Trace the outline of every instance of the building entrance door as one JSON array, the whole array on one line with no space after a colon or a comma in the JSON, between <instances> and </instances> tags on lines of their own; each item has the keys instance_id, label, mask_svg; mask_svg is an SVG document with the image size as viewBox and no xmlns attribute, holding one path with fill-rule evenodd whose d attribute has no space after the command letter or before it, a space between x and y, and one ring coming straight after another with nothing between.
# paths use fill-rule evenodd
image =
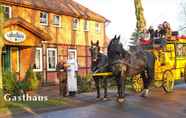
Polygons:
<instances>
[{"instance_id":1,"label":"building entrance door","mask_svg":"<svg viewBox=\"0 0 186 118\"><path fill-rule=\"evenodd\" d=\"M19 53L19 48L17 47L11 47L10 50L10 57L11 71L17 73L19 73L20 69L20 60L19 56L20 58Z\"/></svg>"},{"instance_id":2,"label":"building entrance door","mask_svg":"<svg viewBox=\"0 0 186 118\"><path fill-rule=\"evenodd\" d=\"M4 47L3 49L2 58L2 62L3 72L10 71L10 48L8 47Z\"/></svg>"}]
</instances>

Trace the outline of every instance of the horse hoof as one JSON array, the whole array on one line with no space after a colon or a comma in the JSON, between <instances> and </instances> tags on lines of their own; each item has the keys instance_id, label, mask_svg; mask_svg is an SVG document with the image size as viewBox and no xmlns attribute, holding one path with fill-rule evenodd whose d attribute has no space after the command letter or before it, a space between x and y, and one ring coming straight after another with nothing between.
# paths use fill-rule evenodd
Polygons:
<instances>
[{"instance_id":1,"label":"horse hoof","mask_svg":"<svg viewBox=\"0 0 186 118\"><path fill-rule=\"evenodd\" d=\"M109 98L105 97L104 96L103 101L107 101L108 99Z\"/></svg>"},{"instance_id":2,"label":"horse hoof","mask_svg":"<svg viewBox=\"0 0 186 118\"><path fill-rule=\"evenodd\" d=\"M101 100L101 97L96 97L96 100L99 101Z\"/></svg>"},{"instance_id":3,"label":"horse hoof","mask_svg":"<svg viewBox=\"0 0 186 118\"><path fill-rule=\"evenodd\" d=\"M149 96L149 90L145 90L141 92L143 93L140 94L141 97L145 97L144 98Z\"/></svg>"},{"instance_id":4,"label":"horse hoof","mask_svg":"<svg viewBox=\"0 0 186 118\"><path fill-rule=\"evenodd\" d=\"M145 98L145 96L146 95L142 94L139 96Z\"/></svg>"},{"instance_id":5,"label":"horse hoof","mask_svg":"<svg viewBox=\"0 0 186 118\"><path fill-rule=\"evenodd\" d=\"M119 98L116 100L120 103L122 103L126 100L123 98Z\"/></svg>"},{"instance_id":6,"label":"horse hoof","mask_svg":"<svg viewBox=\"0 0 186 118\"><path fill-rule=\"evenodd\" d=\"M145 93L144 92L140 93L139 97L140 96L141 97L145 97Z\"/></svg>"},{"instance_id":7,"label":"horse hoof","mask_svg":"<svg viewBox=\"0 0 186 118\"><path fill-rule=\"evenodd\" d=\"M139 96L145 98L149 96L149 94L142 94Z\"/></svg>"}]
</instances>

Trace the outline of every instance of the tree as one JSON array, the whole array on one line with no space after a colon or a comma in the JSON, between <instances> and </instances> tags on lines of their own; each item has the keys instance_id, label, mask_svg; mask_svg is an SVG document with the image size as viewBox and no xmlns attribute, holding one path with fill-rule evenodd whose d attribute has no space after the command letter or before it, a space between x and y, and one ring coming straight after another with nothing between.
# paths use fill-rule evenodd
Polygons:
<instances>
[{"instance_id":1,"label":"tree","mask_svg":"<svg viewBox=\"0 0 186 118\"><path fill-rule=\"evenodd\" d=\"M179 11L178 16L177 17L180 24L179 28L179 32L184 33L185 35L186 31L186 19L185 21L186 17L186 0L181 0L183 1L179 1L179 9L178 7Z\"/></svg>"},{"instance_id":2,"label":"tree","mask_svg":"<svg viewBox=\"0 0 186 118\"><path fill-rule=\"evenodd\" d=\"M136 19L136 29L133 33L130 40L131 40L131 46L135 46L139 44L139 39L145 35L146 25L146 20L144 16L144 11L143 7L142 2L141 0L134 0L135 11Z\"/></svg>"},{"instance_id":3,"label":"tree","mask_svg":"<svg viewBox=\"0 0 186 118\"><path fill-rule=\"evenodd\" d=\"M144 11L141 0L134 0L135 9L136 21L137 21L136 26L138 32L143 32L145 30L146 26L146 21L144 15Z\"/></svg>"},{"instance_id":4,"label":"tree","mask_svg":"<svg viewBox=\"0 0 186 118\"><path fill-rule=\"evenodd\" d=\"M143 37L144 35L144 33L142 32L137 31L139 30L135 30L132 34L130 40L130 44L128 45L133 46L139 45L139 39Z\"/></svg>"},{"instance_id":5,"label":"tree","mask_svg":"<svg viewBox=\"0 0 186 118\"><path fill-rule=\"evenodd\" d=\"M140 38L140 31L139 33L136 29L132 34L130 39L132 42L132 44L136 44L138 39Z\"/></svg>"},{"instance_id":6,"label":"tree","mask_svg":"<svg viewBox=\"0 0 186 118\"><path fill-rule=\"evenodd\" d=\"M5 20L3 9L4 8L0 7L0 59L2 59L2 48L4 47L3 34L3 23ZM2 72L2 63L0 60L0 107L4 107L5 105L5 104L3 96L3 83L2 80L3 82L2 77L3 79Z\"/></svg>"}]
</instances>

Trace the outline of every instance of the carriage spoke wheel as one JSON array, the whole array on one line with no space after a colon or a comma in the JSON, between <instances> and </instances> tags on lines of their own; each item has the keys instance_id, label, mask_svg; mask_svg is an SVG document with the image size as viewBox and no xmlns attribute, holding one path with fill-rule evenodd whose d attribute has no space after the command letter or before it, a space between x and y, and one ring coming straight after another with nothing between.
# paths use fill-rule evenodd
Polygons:
<instances>
[{"instance_id":1,"label":"carriage spoke wheel","mask_svg":"<svg viewBox=\"0 0 186 118\"><path fill-rule=\"evenodd\" d=\"M165 71L163 75L163 87L164 91L168 93L173 91L174 87L174 77L172 72L170 71Z\"/></svg>"},{"instance_id":2,"label":"carriage spoke wheel","mask_svg":"<svg viewBox=\"0 0 186 118\"><path fill-rule=\"evenodd\" d=\"M132 86L134 91L138 93L139 93L144 89L143 80L144 79L142 79L140 74L137 75L132 78Z\"/></svg>"},{"instance_id":3,"label":"carriage spoke wheel","mask_svg":"<svg viewBox=\"0 0 186 118\"><path fill-rule=\"evenodd\" d=\"M184 80L186 84L186 66L185 64L184 71Z\"/></svg>"}]
</instances>

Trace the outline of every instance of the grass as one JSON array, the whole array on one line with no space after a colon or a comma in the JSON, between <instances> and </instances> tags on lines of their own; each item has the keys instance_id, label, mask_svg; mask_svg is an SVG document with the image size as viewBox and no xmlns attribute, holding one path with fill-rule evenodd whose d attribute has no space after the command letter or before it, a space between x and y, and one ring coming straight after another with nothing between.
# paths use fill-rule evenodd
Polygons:
<instances>
[{"instance_id":1,"label":"grass","mask_svg":"<svg viewBox=\"0 0 186 118\"><path fill-rule=\"evenodd\" d=\"M8 111L8 108L0 108L0 113L4 113Z\"/></svg>"},{"instance_id":2,"label":"grass","mask_svg":"<svg viewBox=\"0 0 186 118\"><path fill-rule=\"evenodd\" d=\"M49 100L44 102L40 101L31 101L27 102L29 101L25 102L27 101L21 102L7 102L8 109L9 108L19 107L20 105L20 107L23 106L34 108L47 107L54 106L63 105L64 103L62 100L58 99L52 99L54 100Z\"/></svg>"},{"instance_id":3,"label":"grass","mask_svg":"<svg viewBox=\"0 0 186 118\"><path fill-rule=\"evenodd\" d=\"M29 101L25 102L27 101L21 102L7 102L6 105L7 108L2 108L0 109L0 113L9 112L13 113L18 112L24 111L29 112L33 112L35 110L44 108L48 108L52 107L61 106L65 105L65 104L64 100L60 99L51 99L49 100L44 102L38 101L31 101L27 102Z\"/></svg>"}]
</instances>

